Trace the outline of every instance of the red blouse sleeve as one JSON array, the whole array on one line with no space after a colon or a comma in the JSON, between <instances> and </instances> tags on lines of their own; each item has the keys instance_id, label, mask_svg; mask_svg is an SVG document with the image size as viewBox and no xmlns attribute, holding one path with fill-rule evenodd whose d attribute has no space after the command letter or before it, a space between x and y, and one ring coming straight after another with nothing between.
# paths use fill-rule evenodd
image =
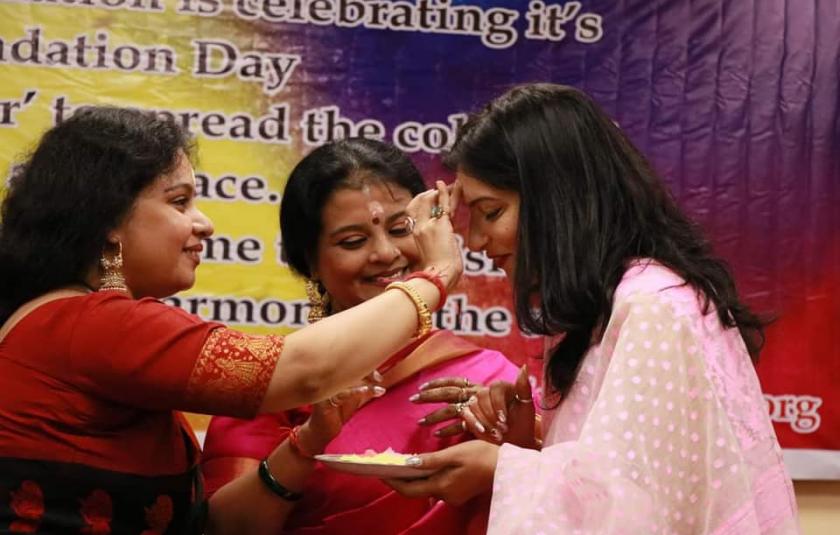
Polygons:
<instances>
[{"instance_id":1,"label":"red blouse sleeve","mask_svg":"<svg viewBox=\"0 0 840 535\"><path fill-rule=\"evenodd\" d=\"M113 401L144 409L159 410L173 409L204 413L248 417L255 415L262 401L283 346L283 338L276 336L255 336L228 329L217 323L206 322L179 309L152 299L133 300L114 292L105 292L85 298L83 308L72 327L67 365L70 376L76 375L82 388Z\"/></svg>"}]
</instances>

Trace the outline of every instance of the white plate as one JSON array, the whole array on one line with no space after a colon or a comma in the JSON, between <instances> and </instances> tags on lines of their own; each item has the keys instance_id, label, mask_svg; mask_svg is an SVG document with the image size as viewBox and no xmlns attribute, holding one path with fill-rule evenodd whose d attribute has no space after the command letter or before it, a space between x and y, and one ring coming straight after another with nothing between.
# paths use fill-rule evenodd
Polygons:
<instances>
[{"instance_id":1,"label":"white plate","mask_svg":"<svg viewBox=\"0 0 840 535\"><path fill-rule=\"evenodd\" d=\"M352 474L382 478L416 479L425 477L435 472L436 470L415 468L407 465L376 463L339 459L345 455L339 454L321 454L314 457L334 469ZM411 455L403 454L404 459L408 459Z\"/></svg>"}]
</instances>

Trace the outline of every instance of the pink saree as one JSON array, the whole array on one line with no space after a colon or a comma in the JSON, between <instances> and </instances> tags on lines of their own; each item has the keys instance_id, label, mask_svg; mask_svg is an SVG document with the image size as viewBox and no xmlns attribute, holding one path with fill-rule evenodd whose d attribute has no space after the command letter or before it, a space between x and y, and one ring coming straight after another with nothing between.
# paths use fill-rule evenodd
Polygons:
<instances>
[{"instance_id":1,"label":"pink saree","mask_svg":"<svg viewBox=\"0 0 840 535\"><path fill-rule=\"evenodd\" d=\"M427 338L406 348L388 362L394 366L385 372L386 396L373 400L357 412L328 447L326 453L362 453L369 448L380 452L390 447L397 451L415 453L435 451L469 438L465 435L441 439L433 435L434 428L418 426L417 420L442 405L412 403L407 400L425 382L437 377L449 376L466 377L476 383L487 384L496 380L514 381L518 369L500 353L479 348L445 331L437 331ZM377 479L349 475L318 465L303 491L304 496L287 520L283 533L328 535L350 533L459 535L485 533L490 497L481 497L459 508L438 501L410 499L401 496ZM301 423L308 417L308 408L279 414L261 416L249 421L223 417L213 417L208 431L202 463L208 489L211 493L246 469L251 469L285 438L287 431L281 428Z\"/></svg>"},{"instance_id":2,"label":"pink saree","mask_svg":"<svg viewBox=\"0 0 840 535\"><path fill-rule=\"evenodd\" d=\"M723 329L713 310L704 315L696 293L671 271L655 263L639 262L629 269L616 291L612 313L601 342L586 354L576 383L563 403L543 415L544 443L543 451L525 450L507 444L501 448L496 470L489 527L489 534L538 533L670 534L674 533L751 535L798 533L797 510L792 488L751 361L737 329Z\"/></svg>"}]
</instances>

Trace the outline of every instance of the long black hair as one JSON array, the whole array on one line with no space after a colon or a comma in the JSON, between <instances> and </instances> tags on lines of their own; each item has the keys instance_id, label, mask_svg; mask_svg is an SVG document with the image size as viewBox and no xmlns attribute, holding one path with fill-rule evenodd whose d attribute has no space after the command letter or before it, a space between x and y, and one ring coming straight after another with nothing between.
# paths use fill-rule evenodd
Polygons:
<instances>
[{"instance_id":1,"label":"long black hair","mask_svg":"<svg viewBox=\"0 0 840 535\"><path fill-rule=\"evenodd\" d=\"M530 84L512 88L466 120L445 163L497 188L520 193L517 257L514 290L518 323L525 332L547 335L565 333L565 337L554 347L546 365L546 380L559 394L566 394L575 380L585 351L599 338L610 316L614 293L632 258L652 258L674 271L703 295L705 314L711 301L723 326L738 328L752 357L756 359L762 345L764 322L739 300L732 275L724 262L716 257L700 231L679 208L641 153L590 97L572 87L550 84ZM534 309L534 295L539 305Z\"/></svg>"},{"instance_id":2,"label":"long black hair","mask_svg":"<svg viewBox=\"0 0 840 535\"><path fill-rule=\"evenodd\" d=\"M13 173L0 215L0 325L22 304L43 293L67 285L84 283L89 272L96 266L105 246L108 232L117 226L128 213L141 190L177 164L180 153L189 154L191 147L187 134L174 122L157 118L148 112L114 107L86 107L80 109L70 118L46 132L26 163Z\"/></svg>"},{"instance_id":3,"label":"long black hair","mask_svg":"<svg viewBox=\"0 0 840 535\"><path fill-rule=\"evenodd\" d=\"M335 141L316 148L300 161L292 171L284 190L280 208L280 222L283 247L283 258L296 273L310 279L316 260L317 247L322 228L322 212L327 201L336 189L362 187L366 180L399 186L416 195L425 189L421 175L409 157L394 146L381 141L357 137Z\"/></svg>"}]
</instances>

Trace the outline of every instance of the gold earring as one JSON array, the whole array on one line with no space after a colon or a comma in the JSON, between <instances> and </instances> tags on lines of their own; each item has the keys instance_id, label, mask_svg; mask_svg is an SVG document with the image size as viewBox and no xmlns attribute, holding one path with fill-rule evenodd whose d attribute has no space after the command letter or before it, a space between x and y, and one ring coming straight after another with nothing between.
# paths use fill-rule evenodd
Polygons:
<instances>
[{"instance_id":1,"label":"gold earring","mask_svg":"<svg viewBox=\"0 0 840 535\"><path fill-rule=\"evenodd\" d=\"M107 258L104 250L100 259L100 265L102 269L102 276L99 291L115 290L124 292L128 292L125 279L121 270L123 266L122 247L121 242L118 242L118 250L115 256L111 259Z\"/></svg>"},{"instance_id":2,"label":"gold earring","mask_svg":"<svg viewBox=\"0 0 840 535\"><path fill-rule=\"evenodd\" d=\"M315 281L311 280L307 280L305 286L307 296L309 300L310 309L308 315L308 322L313 323L322 319L328 315L329 301L329 295L326 291L322 293L319 284Z\"/></svg>"}]
</instances>

